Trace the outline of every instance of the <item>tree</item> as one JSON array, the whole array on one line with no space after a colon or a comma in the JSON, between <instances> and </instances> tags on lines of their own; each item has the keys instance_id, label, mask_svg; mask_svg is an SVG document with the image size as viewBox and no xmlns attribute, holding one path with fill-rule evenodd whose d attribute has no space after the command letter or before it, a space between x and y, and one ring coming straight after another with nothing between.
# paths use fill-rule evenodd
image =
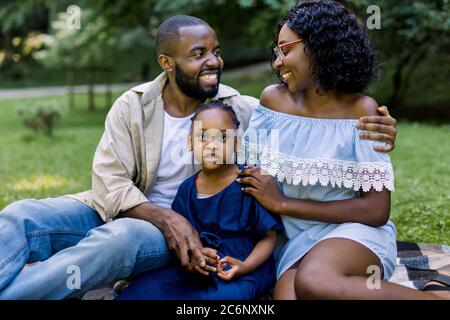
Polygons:
<instances>
[{"instance_id":1,"label":"tree","mask_svg":"<svg viewBox=\"0 0 450 320\"><path fill-rule=\"evenodd\" d=\"M85 73L88 86L88 107L91 112L95 110L94 94L95 72L100 69L105 69L115 61L114 52L114 43L112 43L111 38L107 33L106 26L101 16L93 17L91 11L86 10L80 17L83 28L77 29L67 27L67 14L63 12L59 13L56 19L52 21L52 36L51 40L47 42L47 48L36 53L34 57L50 67L58 66L68 71L69 86L73 88L73 76L76 70L81 69ZM73 102L69 104L73 109Z\"/></svg>"},{"instance_id":2,"label":"tree","mask_svg":"<svg viewBox=\"0 0 450 320\"><path fill-rule=\"evenodd\" d=\"M53 65L78 63L89 64L107 63L112 65L115 70L124 65L123 61L130 62L126 67L141 75L139 80L143 80L160 72L155 53L154 38L158 25L169 16L176 14L188 14L197 16L209 22L217 32L223 48L223 55L227 68L234 67L260 60L268 60L269 54L268 50L278 21L296 4L296 0L154 0L131 1L127 0L63 0L59 1L41 0L25 0L21 1L3 0L6 5L0 6L0 25L7 63L14 64L13 53L23 45L14 47L11 40L20 32L22 39L34 28L32 24L36 17L29 19L31 13L41 12L40 16L56 23L46 23L53 28L47 30L41 18L40 29L51 34L55 41L48 44L48 50L34 56L43 58L46 54L50 54L43 60ZM393 108L401 105L415 71L425 58L438 54L448 54L450 34L449 0L413 0L407 1L385 0L345 0L344 4L354 10L361 19L367 19L369 15L366 11L370 5L378 5L381 10L381 30L369 30L383 61L387 62L392 73L390 77L390 96L386 102ZM82 9L81 30L65 30L59 12L64 12L73 2Z\"/></svg>"},{"instance_id":3,"label":"tree","mask_svg":"<svg viewBox=\"0 0 450 320\"><path fill-rule=\"evenodd\" d=\"M369 5L376 4L381 8L381 30L375 30L371 32L377 49L381 52L382 59L394 65L391 81L391 94L387 103L393 108L402 104L410 84L414 72L426 57L438 53L448 54L450 39L450 0L403 1L389 0L379 0L375 3L369 0L348 0L348 4L354 7L360 17L368 16L365 11Z\"/></svg>"},{"instance_id":4,"label":"tree","mask_svg":"<svg viewBox=\"0 0 450 320\"><path fill-rule=\"evenodd\" d=\"M41 0L26 0L19 2L12 0L0 0L0 48L3 48L4 54L3 62L0 59L0 71L9 74L13 79L18 79L26 75L32 58L31 54L33 53L34 49L39 49L39 47L30 47L28 40L34 36L33 31L47 28L48 18L48 10L47 1Z\"/></svg>"}]
</instances>

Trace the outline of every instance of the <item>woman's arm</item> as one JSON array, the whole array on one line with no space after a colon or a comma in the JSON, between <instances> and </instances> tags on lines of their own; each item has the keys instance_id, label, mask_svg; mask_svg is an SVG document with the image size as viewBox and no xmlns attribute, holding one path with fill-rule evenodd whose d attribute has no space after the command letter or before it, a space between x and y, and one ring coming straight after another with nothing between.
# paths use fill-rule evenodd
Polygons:
<instances>
[{"instance_id":1,"label":"woman's arm","mask_svg":"<svg viewBox=\"0 0 450 320\"><path fill-rule=\"evenodd\" d=\"M270 256L274 249L276 242L276 231L271 230L258 242L248 257L243 261L228 256L223 258L218 262L222 264L230 263L231 269L224 271L219 268L218 276L222 279L228 281L240 277L253 271L263 264Z\"/></svg>"},{"instance_id":2,"label":"woman's arm","mask_svg":"<svg viewBox=\"0 0 450 320\"><path fill-rule=\"evenodd\" d=\"M335 223L356 222L375 227L383 226L388 222L390 214L390 192L386 189L380 192L375 191L363 192L360 198L324 202L308 200L302 200L285 198L276 209L278 214L282 214L308 220L320 221L330 223Z\"/></svg>"},{"instance_id":3,"label":"woman's arm","mask_svg":"<svg viewBox=\"0 0 450 320\"><path fill-rule=\"evenodd\" d=\"M361 197L352 199L323 202L319 201L293 199L285 197L280 190L273 177L267 174L261 174L261 169L254 167L249 167L241 171L240 175L246 176L237 180L240 183L245 184L243 191L251 195L263 206L272 213L291 216L307 220L320 221L330 223L335 223L356 222L365 224L376 227L386 224L389 218L390 212L390 192L384 188L381 192L374 191L362 192Z\"/></svg>"}]
</instances>

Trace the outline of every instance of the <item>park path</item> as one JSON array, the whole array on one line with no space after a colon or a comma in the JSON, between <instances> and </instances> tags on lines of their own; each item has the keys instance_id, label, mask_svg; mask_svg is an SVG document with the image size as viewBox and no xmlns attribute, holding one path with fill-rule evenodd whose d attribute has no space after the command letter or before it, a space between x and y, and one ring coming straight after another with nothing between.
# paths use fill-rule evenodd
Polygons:
<instances>
[{"instance_id":1,"label":"park path","mask_svg":"<svg viewBox=\"0 0 450 320\"><path fill-rule=\"evenodd\" d=\"M0 100L9 99L14 99L29 98L51 96L62 96L68 94L68 86L53 86L49 87L38 87L22 88L0 89ZM270 65L266 62L265 62L227 71L223 71L222 80L224 80L245 74L266 69L268 69ZM111 84L111 91L123 91L127 90L140 83L119 83L115 84ZM107 84L98 84L94 86L95 93L105 93L107 89ZM88 93L88 85L77 85L75 88L75 93Z\"/></svg>"},{"instance_id":2,"label":"park path","mask_svg":"<svg viewBox=\"0 0 450 320\"><path fill-rule=\"evenodd\" d=\"M53 86L49 87L40 87L20 88L4 89L0 89L0 99L13 99L30 98L50 96L62 96L68 94L68 86ZM111 84L111 91L124 91L136 85L135 83L121 83L117 84ZM78 85L74 87L75 93L88 93L88 85ZM96 84L94 87L95 93L101 93L106 92L107 86L104 84Z\"/></svg>"}]
</instances>

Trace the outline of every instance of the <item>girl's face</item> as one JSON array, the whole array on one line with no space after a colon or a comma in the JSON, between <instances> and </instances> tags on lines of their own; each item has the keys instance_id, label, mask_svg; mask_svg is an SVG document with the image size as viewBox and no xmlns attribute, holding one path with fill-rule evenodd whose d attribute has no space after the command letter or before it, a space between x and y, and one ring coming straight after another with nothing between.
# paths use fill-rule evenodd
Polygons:
<instances>
[{"instance_id":1,"label":"girl's face","mask_svg":"<svg viewBox=\"0 0 450 320\"><path fill-rule=\"evenodd\" d=\"M216 108L205 110L198 114L196 120L194 121L192 133L188 137L188 143L191 151L193 151L195 159L200 163L204 169L211 170L215 169L225 164L234 164L234 154L237 150L236 126L228 112Z\"/></svg>"},{"instance_id":2,"label":"girl's face","mask_svg":"<svg viewBox=\"0 0 450 320\"><path fill-rule=\"evenodd\" d=\"M273 67L279 71L284 83L287 85L289 91L293 93L304 90L313 84L313 77L311 73L311 67L309 58L305 53L305 45L303 41L297 42L297 40L301 40L298 35L287 26L287 24L284 24L279 33L278 38L278 45L284 56L281 60L279 56L273 63ZM288 44L284 46L283 44Z\"/></svg>"}]
</instances>

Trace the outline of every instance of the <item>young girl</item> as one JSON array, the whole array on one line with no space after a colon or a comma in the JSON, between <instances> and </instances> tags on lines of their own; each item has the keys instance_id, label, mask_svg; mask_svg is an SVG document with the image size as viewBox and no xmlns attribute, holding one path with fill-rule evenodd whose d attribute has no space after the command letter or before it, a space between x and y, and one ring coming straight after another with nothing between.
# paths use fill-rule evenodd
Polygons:
<instances>
[{"instance_id":1,"label":"young girl","mask_svg":"<svg viewBox=\"0 0 450 320\"><path fill-rule=\"evenodd\" d=\"M241 168L236 165L234 159L238 141L235 132L239 125L238 119L231 106L218 101L213 101L200 106L193 117L193 130L189 137L189 144L196 160L202 164L202 170L182 183L172 205L172 209L187 218L197 231L204 246L203 253L208 264L203 269L200 265L193 266L197 273L189 273L176 261L169 267L145 273L140 276L118 296L119 300L132 299L255 299L270 289L275 281L275 262L271 256L276 240L276 232L282 230L282 224L278 217L274 217L252 197L242 193L240 185L235 181Z\"/></svg>"},{"instance_id":2,"label":"young girl","mask_svg":"<svg viewBox=\"0 0 450 320\"><path fill-rule=\"evenodd\" d=\"M436 296L386 282L394 271L396 258L396 230L390 219L390 193L394 188L393 171L388 154L374 151L375 142L360 139L356 127L359 117L377 114L377 103L371 98L360 94L376 73L374 52L362 26L358 24L356 17L335 1L304 1L297 5L280 23L274 48L273 66L283 83L267 87L261 94L260 105L254 112L243 140L243 155L261 168L249 167L240 173L245 176L238 181L248 186L243 189L270 211L282 215L287 241L277 262L277 281L274 293L274 299L423 299ZM279 186L270 175L260 173L264 171L278 178ZM264 129L267 137L260 139ZM272 144L278 137L278 147Z\"/></svg>"}]
</instances>

